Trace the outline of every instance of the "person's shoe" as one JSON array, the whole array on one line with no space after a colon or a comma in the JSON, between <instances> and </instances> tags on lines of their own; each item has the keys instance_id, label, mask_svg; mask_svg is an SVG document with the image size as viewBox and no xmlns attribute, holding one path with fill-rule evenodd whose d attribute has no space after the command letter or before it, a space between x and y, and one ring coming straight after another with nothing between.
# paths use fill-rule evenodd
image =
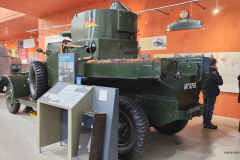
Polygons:
<instances>
[{"instance_id":1,"label":"person's shoe","mask_svg":"<svg viewBox=\"0 0 240 160\"><path fill-rule=\"evenodd\" d=\"M207 123L209 124L204 124L204 128L213 129L217 129L218 127L218 126L211 124L213 123Z\"/></svg>"}]
</instances>

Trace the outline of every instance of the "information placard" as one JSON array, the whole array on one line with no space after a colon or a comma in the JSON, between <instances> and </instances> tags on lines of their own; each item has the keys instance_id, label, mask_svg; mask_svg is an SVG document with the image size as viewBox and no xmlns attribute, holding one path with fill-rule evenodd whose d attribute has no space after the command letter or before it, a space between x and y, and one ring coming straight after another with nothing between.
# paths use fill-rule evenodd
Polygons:
<instances>
[{"instance_id":1,"label":"information placard","mask_svg":"<svg viewBox=\"0 0 240 160\"><path fill-rule=\"evenodd\" d=\"M165 36L157 36L159 37L154 37L140 38L140 43L139 41L140 46L141 50L140 48L141 51L154 50L164 50L166 49L167 37Z\"/></svg>"},{"instance_id":2,"label":"information placard","mask_svg":"<svg viewBox=\"0 0 240 160\"><path fill-rule=\"evenodd\" d=\"M40 98L40 100L46 102L55 104L63 106L68 108L72 108L84 97L86 93L88 93L91 88L92 87L81 86L64 84L62 83L58 83L51 89Z\"/></svg>"},{"instance_id":3,"label":"information placard","mask_svg":"<svg viewBox=\"0 0 240 160\"><path fill-rule=\"evenodd\" d=\"M65 54L59 54L58 57L58 81L61 82L70 83L75 84L76 82L77 69L78 56L77 53L67 53Z\"/></svg>"},{"instance_id":4,"label":"information placard","mask_svg":"<svg viewBox=\"0 0 240 160\"><path fill-rule=\"evenodd\" d=\"M23 48L31 48L35 47L35 39L33 38L34 39L29 39L23 40Z\"/></svg>"}]
</instances>

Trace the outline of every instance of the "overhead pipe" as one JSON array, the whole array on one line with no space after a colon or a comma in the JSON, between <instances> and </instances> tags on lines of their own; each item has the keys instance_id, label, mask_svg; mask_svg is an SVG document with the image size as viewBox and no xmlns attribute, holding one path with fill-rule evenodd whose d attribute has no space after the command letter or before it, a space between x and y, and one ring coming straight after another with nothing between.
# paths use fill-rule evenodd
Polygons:
<instances>
[{"instance_id":1,"label":"overhead pipe","mask_svg":"<svg viewBox=\"0 0 240 160\"><path fill-rule=\"evenodd\" d=\"M157 8L150 9L136 12L134 13L141 13L153 11L159 11L165 14L169 15L169 13L166 13L159 10L162 9L167 8L183 5L188 4L195 3L204 9L206 9L197 3L198 2L203 0L192 0L194 1L190 1L176 4L165 6ZM25 31L28 32L32 32L42 30L49 29L53 29L62 27L71 26L71 24L67 24L65 25L55 26L43 28L33 30Z\"/></svg>"},{"instance_id":2,"label":"overhead pipe","mask_svg":"<svg viewBox=\"0 0 240 160\"><path fill-rule=\"evenodd\" d=\"M194 0L192 1L191 1L180 3L167 6L165 6L157 8L150 9L136 12L134 13L141 13L153 11L162 9L167 8L178 6L192 3L196 3L197 4L196 2L202 1L200 0Z\"/></svg>"},{"instance_id":3,"label":"overhead pipe","mask_svg":"<svg viewBox=\"0 0 240 160\"><path fill-rule=\"evenodd\" d=\"M63 27L71 26L71 24L66 24L64 25L54 26L42 28L31 30L25 32L32 32L41 30L50 29L54 29L58 28ZM49 32L51 32L50 30Z\"/></svg>"}]
</instances>

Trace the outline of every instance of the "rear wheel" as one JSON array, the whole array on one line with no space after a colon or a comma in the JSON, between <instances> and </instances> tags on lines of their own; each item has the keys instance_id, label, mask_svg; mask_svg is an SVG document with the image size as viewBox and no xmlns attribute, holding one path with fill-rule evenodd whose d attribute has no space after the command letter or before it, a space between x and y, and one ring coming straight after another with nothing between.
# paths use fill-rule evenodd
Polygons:
<instances>
[{"instance_id":1,"label":"rear wheel","mask_svg":"<svg viewBox=\"0 0 240 160\"><path fill-rule=\"evenodd\" d=\"M179 132L183 129L184 129L188 122L188 120L179 120L172 122L163 126L159 127L154 126L155 129L159 132L165 134L171 135Z\"/></svg>"},{"instance_id":2,"label":"rear wheel","mask_svg":"<svg viewBox=\"0 0 240 160\"><path fill-rule=\"evenodd\" d=\"M32 98L32 99L36 100L42 96L47 90L47 74L46 69L42 62L36 61L35 61L31 63L29 73L29 78L30 94Z\"/></svg>"},{"instance_id":3,"label":"rear wheel","mask_svg":"<svg viewBox=\"0 0 240 160\"><path fill-rule=\"evenodd\" d=\"M142 154L142 153L145 149L147 144L147 140L149 139L149 132L150 132L148 119L143 109L140 104L139 104L130 98L126 96L120 96L119 103L119 129L118 150L118 158L122 160L129 160L137 157Z\"/></svg>"},{"instance_id":4,"label":"rear wheel","mask_svg":"<svg viewBox=\"0 0 240 160\"><path fill-rule=\"evenodd\" d=\"M10 113L15 114L19 111L20 107L20 103L17 102L15 98L14 100L13 93L13 89L10 83L9 83L6 90L6 102L8 109Z\"/></svg>"}]
</instances>

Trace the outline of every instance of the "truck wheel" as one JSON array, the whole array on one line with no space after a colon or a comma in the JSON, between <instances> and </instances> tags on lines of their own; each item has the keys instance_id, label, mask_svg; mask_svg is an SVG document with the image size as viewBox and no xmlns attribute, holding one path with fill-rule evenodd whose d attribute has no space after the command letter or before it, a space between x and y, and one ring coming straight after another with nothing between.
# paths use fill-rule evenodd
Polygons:
<instances>
[{"instance_id":1,"label":"truck wheel","mask_svg":"<svg viewBox=\"0 0 240 160\"><path fill-rule=\"evenodd\" d=\"M10 113L15 114L19 111L20 107L20 103L17 103L13 96L13 90L11 85L10 82L7 86L6 95L6 102L8 109Z\"/></svg>"},{"instance_id":2,"label":"truck wheel","mask_svg":"<svg viewBox=\"0 0 240 160\"><path fill-rule=\"evenodd\" d=\"M42 96L47 90L47 74L46 69L42 62L37 61L33 61L30 65L29 74L29 78L30 94L32 98L32 99L36 100Z\"/></svg>"},{"instance_id":3,"label":"truck wheel","mask_svg":"<svg viewBox=\"0 0 240 160\"><path fill-rule=\"evenodd\" d=\"M119 101L119 125L118 123L119 128L118 149L118 158L122 160L129 160L137 157L141 154L142 154L146 147L149 136L150 129L148 120L146 115L141 105L130 98L126 96L120 96Z\"/></svg>"},{"instance_id":4,"label":"truck wheel","mask_svg":"<svg viewBox=\"0 0 240 160\"><path fill-rule=\"evenodd\" d=\"M165 134L171 135L179 132L187 125L188 121L189 120L178 120L173 122L172 122L161 127L158 127L154 126L155 129L159 132Z\"/></svg>"}]
</instances>

